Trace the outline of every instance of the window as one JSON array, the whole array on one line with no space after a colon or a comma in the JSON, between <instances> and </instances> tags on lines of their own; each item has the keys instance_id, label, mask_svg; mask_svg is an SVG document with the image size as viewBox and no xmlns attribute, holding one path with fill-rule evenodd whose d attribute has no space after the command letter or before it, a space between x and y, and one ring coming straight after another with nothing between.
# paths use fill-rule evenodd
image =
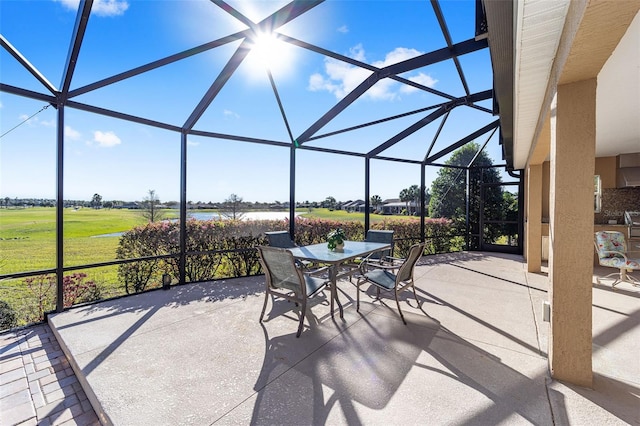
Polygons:
<instances>
[{"instance_id":1,"label":"window","mask_svg":"<svg viewBox=\"0 0 640 426\"><path fill-rule=\"evenodd\" d=\"M594 178L594 209L595 213L599 213L601 212L602 192L601 180L600 175L595 175Z\"/></svg>"}]
</instances>

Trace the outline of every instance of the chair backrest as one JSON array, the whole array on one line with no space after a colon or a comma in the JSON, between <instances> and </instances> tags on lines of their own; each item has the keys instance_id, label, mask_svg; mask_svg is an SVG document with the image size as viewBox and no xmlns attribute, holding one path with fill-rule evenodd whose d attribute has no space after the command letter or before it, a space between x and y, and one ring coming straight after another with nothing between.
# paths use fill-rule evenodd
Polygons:
<instances>
[{"instance_id":1,"label":"chair backrest","mask_svg":"<svg viewBox=\"0 0 640 426\"><path fill-rule=\"evenodd\" d=\"M290 251L281 248L258 246L259 257L266 276L268 285L273 288L281 288L293 291L302 297L306 297L306 287L304 284L304 277L301 270L296 265L295 259Z\"/></svg>"},{"instance_id":2,"label":"chair backrest","mask_svg":"<svg viewBox=\"0 0 640 426\"><path fill-rule=\"evenodd\" d=\"M296 247L295 243L291 239L289 233L286 231L272 231L268 232L264 232L268 240L269 246L273 247L286 248L291 248Z\"/></svg>"},{"instance_id":3,"label":"chair backrest","mask_svg":"<svg viewBox=\"0 0 640 426\"><path fill-rule=\"evenodd\" d=\"M371 259L378 260L387 256L392 256L393 252L393 240L394 230L368 230L365 239L366 242L372 242L390 244L392 249L372 253L368 258Z\"/></svg>"},{"instance_id":4,"label":"chair backrest","mask_svg":"<svg viewBox=\"0 0 640 426\"><path fill-rule=\"evenodd\" d=\"M617 231L600 231L595 233L595 243L596 249L599 259L616 257L618 253L623 254L626 252L626 246L624 234Z\"/></svg>"},{"instance_id":5,"label":"chair backrest","mask_svg":"<svg viewBox=\"0 0 640 426\"><path fill-rule=\"evenodd\" d=\"M410 246L409 253L404 262L401 266L397 274L396 278L396 282L403 282L409 280L413 278L413 272L416 264L418 260L422 255L425 247L425 243L421 243Z\"/></svg>"}]
</instances>

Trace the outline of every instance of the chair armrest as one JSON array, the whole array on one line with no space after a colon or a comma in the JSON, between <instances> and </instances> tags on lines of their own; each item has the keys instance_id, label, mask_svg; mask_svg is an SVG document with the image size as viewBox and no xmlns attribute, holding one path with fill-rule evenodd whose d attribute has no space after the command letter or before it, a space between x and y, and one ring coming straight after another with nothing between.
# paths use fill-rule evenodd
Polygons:
<instances>
[{"instance_id":1,"label":"chair armrest","mask_svg":"<svg viewBox=\"0 0 640 426\"><path fill-rule=\"evenodd\" d=\"M386 261L387 261L391 263L398 263L400 264L404 263L406 259L405 258L401 258L389 256L385 256Z\"/></svg>"},{"instance_id":2,"label":"chair armrest","mask_svg":"<svg viewBox=\"0 0 640 426\"><path fill-rule=\"evenodd\" d=\"M629 260L628 259L625 253L618 251L599 250L598 252L597 250L598 256L599 258L606 257L619 257L617 256L624 258L625 261ZM602 255L607 255L605 254L612 254L615 256L604 256Z\"/></svg>"},{"instance_id":3,"label":"chair armrest","mask_svg":"<svg viewBox=\"0 0 640 426\"><path fill-rule=\"evenodd\" d=\"M305 268L307 269L303 271L306 275L313 276L319 275L324 273L324 272L328 271L329 267L327 266L323 266L325 267L320 267L315 269L311 269Z\"/></svg>"},{"instance_id":4,"label":"chair armrest","mask_svg":"<svg viewBox=\"0 0 640 426\"><path fill-rule=\"evenodd\" d=\"M398 270L403 264L387 264L376 262L362 262L359 267L360 272L363 276L366 273L368 268L386 270L391 271Z\"/></svg>"}]
</instances>

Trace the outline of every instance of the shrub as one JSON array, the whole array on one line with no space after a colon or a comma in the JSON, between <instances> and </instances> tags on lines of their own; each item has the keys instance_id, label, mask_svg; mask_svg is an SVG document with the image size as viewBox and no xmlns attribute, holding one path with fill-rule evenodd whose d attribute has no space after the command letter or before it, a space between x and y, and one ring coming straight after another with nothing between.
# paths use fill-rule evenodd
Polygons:
<instances>
[{"instance_id":1,"label":"shrub","mask_svg":"<svg viewBox=\"0 0 640 426\"><path fill-rule=\"evenodd\" d=\"M43 321L45 313L55 309L57 292L56 276L52 274L26 278L24 282L33 297L29 298L30 302L27 307L27 322L34 322ZM63 306L67 308L79 303L89 302L99 300L101 297L99 289L93 281L85 281L87 275L83 273L75 273L63 277Z\"/></svg>"},{"instance_id":2,"label":"shrub","mask_svg":"<svg viewBox=\"0 0 640 426\"><path fill-rule=\"evenodd\" d=\"M211 220L203 221L191 219L186 222L186 245L185 274L187 282L212 280L216 278L254 275L261 272L258 254L254 247L267 244L265 231L289 230L289 220L261 220L253 221L231 220ZM167 273L175 278L179 277L179 223L166 221L145 224L125 233L121 238L117 252L118 259L128 259L167 255L176 255L162 260L142 260L120 265L118 272L124 283L127 293L143 291L151 286L159 285L162 274ZM295 244L306 245L326 242L328 233L337 228L343 229L348 240L364 240L364 223L357 221L342 221L296 217ZM406 256L410 246L420 240L420 219L391 219L372 224L372 229L383 229L394 230L395 255L401 257ZM452 242L450 221L446 219L426 219L427 253L447 252Z\"/></svg>"},{"instance_id":3,"label":"shrub","mask_svg":"<svg viewBox=\"0 0 640 426\"><path fill-rule=\"evenodd\" d=\"M17 325L17 315L14 309L7 302L0 300L0 330L5 330L13 328Z\"/></svg>"},{"instance_id":4,"label":"shrub","mask_svg":"<svg viewBox=\"0 0 640 426\"><path fill-rule=\"evenodd\" d=\"M141 226L136 227L125 233L120 239L116 254L117 259L127 259L158 256L167 253L167 249L172 246L178 246L179 229L173 222L154 222ZM158 266L161 262L157 259L142 260L118 266L118 274L122 280L127 294L136 293L144 291L152 280L159 282L162 272Z\"/></svg>"},{"instance_id":5,"label":"shrub","mask_svg":"<svg viewBox=\"0 0 640 426\"><path fill-rule=\"evenodd\" d=\"M84 281L87 276L85 273L75 273L63 277L63 303L65 308L70 307L76 304L99 300L101 297L101 293L96 284L92 281Z\"/></svg>"}]
</instances>

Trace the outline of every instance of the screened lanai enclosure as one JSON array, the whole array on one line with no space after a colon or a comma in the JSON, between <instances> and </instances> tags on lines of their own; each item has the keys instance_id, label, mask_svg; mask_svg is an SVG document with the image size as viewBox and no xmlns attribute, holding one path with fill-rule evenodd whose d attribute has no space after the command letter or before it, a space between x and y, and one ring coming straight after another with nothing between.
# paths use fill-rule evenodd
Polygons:
<instances>
[{"instance_id":1,"label":"screened lanai enclosure","mask_svg":"<svg viewBox=\"0 0 640 426\"><path fill-rule=\"evenodd\" d=\"M365 221L342 224L354 240L374 226L395 229L399 253L414 241L429 241L427 253L466 250L522 252L522 187L520 171L512 170L509 138L498 108L489 39L483 5L479 0L415 2L272 1L91 1L5 2L0 3L2 150L0 229L2 300L12 306L31 296L41 302L30 309L44 311L43 294L54 288L56 310L78 301L70 289L92 288L94 300L166 285L260 273L255 246L265 243L264 231L287 229L298 244L320 242L336 222L321 223L304 217L313 202L334 199L336 210L348 201L360 200ZM280 220L194 220L196 208L220 208L232 195L249 206L254 201L284 214ZM101 235L104 220L94 214L107 211L129 211L116 235ZM405 219L384 214L378 202L404 202ZM163 213L156 220L140 219L144 204ZM397 199L402 188L418 186L411 199ZM79 200L92 201L96 204L79 209ZM119 290L107 291L104 283L118 284ZM19 213L25 220L8 219Z\"/></svg>"}]
</instances>

